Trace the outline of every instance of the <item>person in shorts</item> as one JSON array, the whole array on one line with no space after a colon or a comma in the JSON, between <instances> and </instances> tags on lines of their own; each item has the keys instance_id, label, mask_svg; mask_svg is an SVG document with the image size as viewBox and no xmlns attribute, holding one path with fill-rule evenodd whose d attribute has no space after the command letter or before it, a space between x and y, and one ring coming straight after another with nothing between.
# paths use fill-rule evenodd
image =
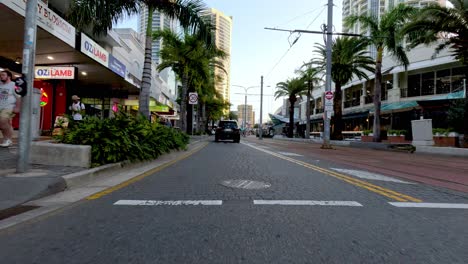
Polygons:
<instances>
[{"instance_id":1,"label":"person in shorts","mask_svg":"<svg viewBox=\"0 0 468 264\"><path fill-rule=\"evenodd\" d=\"M0 147L9 147L13 144L12 140L13 132L13 128L11 124L12 118L14 117L15 113L19 113L20 107L21 97L15 93L16 86L12 79L12 73L9 71L1 71L0 74L0 130L3 136L3 140L0 144Z\"/></svg>"}]
</instances>

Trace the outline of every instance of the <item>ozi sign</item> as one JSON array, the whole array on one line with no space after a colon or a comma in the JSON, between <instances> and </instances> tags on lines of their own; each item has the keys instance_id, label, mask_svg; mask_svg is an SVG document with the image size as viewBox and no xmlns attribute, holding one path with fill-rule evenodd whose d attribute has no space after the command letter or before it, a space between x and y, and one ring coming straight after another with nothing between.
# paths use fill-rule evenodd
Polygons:
<instances>
[{"instance_id":1,"label":"ozi sign","mask_svg":"<svg viewBox=\"0 0 468 264\"><path fill-rule=\"evenodd\" d=\"M73 67L35 67L35 78L38 79L74 79L75 77L75 68Z\"/></svg>"},{"instance_id":2,"label":"ozi sign","mask_svg":"<svg viewBox=\"0 0 468 264\"><path fill-rule=\"evenodd\" d=\"M103 48L91 39L84 34L82 32L81 37L81 52L98 62L106 67L110 66L109 65L109 53Z\"/></svg>"}]
</instances>

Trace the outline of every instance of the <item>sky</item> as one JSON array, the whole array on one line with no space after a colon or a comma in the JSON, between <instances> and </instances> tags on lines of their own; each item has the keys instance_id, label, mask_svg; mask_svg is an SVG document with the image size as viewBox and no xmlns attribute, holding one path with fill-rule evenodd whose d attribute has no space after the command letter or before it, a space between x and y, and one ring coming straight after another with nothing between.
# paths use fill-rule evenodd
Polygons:
<instances>
[{"instance_id":1,"label":"sky","mask_svg":"<svg viewBox=\"0 0 468 264\"><path fill-rule=\"evenodd\" d=\"M273 112L283 104L281 99L275 100L273 96L276 84L289 78L295 77L295 70L312 58L315 43L323 43L323 34L291 34L287 32L268 30L264 27L287 29L289 30L302 29L321 31L321 25L327 22L327 0L235 0L204 0L207 7L214 8L233 18L231 57L231 85L238 85L246 87L255 86L260 86L260 81L262 74L264 78L263 121L267 120L268 114ZM255 112L257 122L259 118L260 102L260 87L248 89L247 104L252 104ZM239 87L231 86L231 110L237 110L237 105L244 104L244 89ZM341 23L342 1L334 1L333 12L334 32L341 32ZM130 27L137 30L137 17L131 17L116 26L119 27ZM299 37L294 46L289 44Z\"/></svg>"}]
</instances>

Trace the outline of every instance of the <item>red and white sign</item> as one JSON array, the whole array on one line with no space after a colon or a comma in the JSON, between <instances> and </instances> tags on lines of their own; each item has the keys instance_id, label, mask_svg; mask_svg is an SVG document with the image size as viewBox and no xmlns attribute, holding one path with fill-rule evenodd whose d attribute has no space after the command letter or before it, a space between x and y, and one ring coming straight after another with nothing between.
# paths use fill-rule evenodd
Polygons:
<instances>
[{"instance_id":1,"label":"red and white sign","mask_svg":"<svg viewBox=\"0 0 468 264\"><path fill-rule=\"evenodd\" d=\"M47 4L42 1L38 1L37 14L37 25L50 33L74 48L75 46L75 28L70 24L54 12L48 8ZM25 15L26 4L27 0L0 0L0 2L24 17Z\"/></svg>"},{"instance_id":2,"label":"red and white sign","mask_svg":"<svg viewBox=\"0 0 468 264\"><path fill-rule=\"evenodd\" d=\"M195 91L194 93L189 93L189 104L198 104L198 95Z\"/></svg>"},{"instance_id":3,"label":"red and white sign","mask_svg":"<svg viewBox=\"0 0 468 264\"><path fill-rule=\"evenodd\" d=\"M81 52L82 52L93 59L106 67L108 67L109 63L109 53L103 48L83 33L81 35Z\"/></svg>"},{"instance_id":4,"label":"red and white sign","mask_svg":"<svg viewBox=\"0 0 468 264\"><path fill-rule=\"evenodd\" d=\"M332 91L329 91L325 92L325 99L328 100L333 100L334 96L334 95Z\"/></svg>"},{"instance_id":5,"label":"red and white sign","mask_svg":"<svg viewBox=\"0 0 468 264\"><path fill-rule=\"evenodd\" d=\"M75 68L73 67L44 67L38 66L36 67L35 68L35 78L38 79L74 79L75 77Z\"/></svg>"}]
</instances>

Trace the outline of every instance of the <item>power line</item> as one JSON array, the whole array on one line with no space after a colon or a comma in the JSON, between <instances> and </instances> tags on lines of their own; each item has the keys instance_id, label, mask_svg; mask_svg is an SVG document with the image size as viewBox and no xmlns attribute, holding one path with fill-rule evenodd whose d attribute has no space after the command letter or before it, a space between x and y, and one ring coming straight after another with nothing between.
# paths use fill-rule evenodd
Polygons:
<instances>
[{"instance_id":1,"label":"power line","mask_svg":"<svg viewBox=\"0 0 468 264\"><path fill-rule=\"evenodd\" d=\"M265 77L266 78L270 77L269 76L273 71L281 62L289 52L292 48L297 42L301 36L301 34L302 32L293 31L289 31L290 33L288 40L289 42L289 39L293 33L299 33L299 35L297 37L292 43L290 41L290 47L286 51L281 57L278 61L272 68ZM321 11L313 20L309 25L308 27L314 23L316 19L320 16L325 9L325 6ZM264 28L267 29L271 29L269 28ZM285 31L287 30L283 30L281 31Z\"/></svg>"}]
</instances>

